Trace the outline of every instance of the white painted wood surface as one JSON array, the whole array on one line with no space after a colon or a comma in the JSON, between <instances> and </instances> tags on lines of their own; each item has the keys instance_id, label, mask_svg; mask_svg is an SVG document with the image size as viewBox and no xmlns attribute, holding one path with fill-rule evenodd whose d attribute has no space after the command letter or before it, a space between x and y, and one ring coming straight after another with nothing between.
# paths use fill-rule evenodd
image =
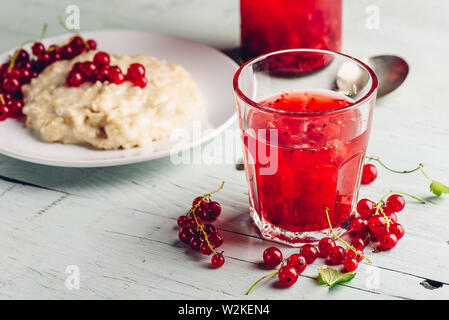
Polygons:
<instances>
[{"instance_id":1,"label":"white painted wood surface","mask_svg":"<svg viewBox=\"0 0 449 320\"><path fill-rule=\"evenodd\" d=\"M263 249L271 244L260 239L249 219L246 184L243 174L231 164L199 165L173 165L168 158L141 164L113 168L79 169L56 168L36 165L0 156L0 298L89 299L175 298L246 299L243 294L251 283L266 272L258 267ZM394 168L409 169L422 162L430 176L449 183L449 92L447 52L449 48L449 22L443 13L449 11L449 3L442 1L346 1L344 10L344 52L360 57L384 53L393 53L403 56L410 64L410 74L402 88L377 102L369 153L379 155ZM406 235L391 252L369 253L374 265L361 264L354 280L332 290L316 285L314 281L320 261L307 268L296 285L288 289L276 289L274 280L264 281L249 298L274 299L449 299L449 197L433 198L428 190L428 183L420 174L396 175L380 169L379 179L370 186L362 187L361 196L377 199L392 188L403 190L428 199L426 206L408 200L405 210L399 214L399 219L406 229ZM213 7L208 1L135 1L108 3L104 9L102 2L71 1L80 5L83 30L108 27L145 29L182 35L223 48L235 46L238 41L238 1L218 0ZM226 180L225 188L215 197L225 207L217 225L224 232L227 262L219 271L207 268L208 259L178 243L175 219L186 211L193 197L217 188L221 180ZM2 42L0 48L2 52L24 40L32 37L43 21L52 22L57 15L64 14L64 5L56 1L8 1L9 9L0 12ZM66 289L66 267L77 265L80 271L80 289ZM366 10L370 4L380 9L380 29L366 29ZM444 286L434 290L426 289L419 283L426 279L440 281ZM203 146L220 150L223 144L216 140ZM226 144L226 151L234 150L232 144ZM59 33L55 27L50 29L50 34ZM290 248L283 248L285 253L295 252ZM105 12L100 19L95 12ZM178 25L172 23L182 16Z\"/></svg>"}]
</instances>

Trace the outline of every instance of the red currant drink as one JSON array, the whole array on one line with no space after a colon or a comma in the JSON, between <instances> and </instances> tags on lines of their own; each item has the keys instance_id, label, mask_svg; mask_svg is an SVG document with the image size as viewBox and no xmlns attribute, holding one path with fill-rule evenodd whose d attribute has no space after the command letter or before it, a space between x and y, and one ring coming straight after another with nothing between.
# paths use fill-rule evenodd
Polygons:
<instances>
[{"instance_id":1,"label":"red currant drink","mask_svg":"<svg viewBox=\"0 0 449 320\"><path fill-rule=\"evenodd\" d=\"M298 48L307 48L322 49L340 52L341 42L342 0L240 0L241 14L241 35L243 56L248 59L266 53L283 49Z\"/></svg>"},{"instance_id":2,"label":"red currant drink","mask_svg":"<svg viewBox=\"0 0 449 320\"><path fill-rule=\"evenodd\" d=\"M323 209L328 206L332 224L338 226L350 215L360 178L360 170L368 140L368 131L354 138L353 130L357 130L357 114L352 110L347 112L343 112L331 122L316 116L303 123L306 128L303 135L298 137L295 125L296 120L282 119L283 127L278 132L277 143L270 141L270 136L253 137L243 132L248 178L255 211L259 213L261 219L286 230L297 232L327 229L329 225ZM278 110L309 113L315 113L344 108L352 104L350 100L332 93L313 91L303 92L287 93L272 97L258 103ZM265 174L260 170L267 167L263 157L258 157L258 153L267 155L275 161L277 154L277 171L272 174ZM270 119L266 119L263 114L249 112L251 127L263 128ZM351 117L354 117L354 124L340 125ZM248 161L249 156L254 161Z\"/></svg>"},{"instance_id":3,"label":"red currant drink","mask_svg":"<svg viewBox=\"0 0 449 320\"><path fill-rule=\"evenodd\" d=\"M318 73L299 77L280 78L267 69L263 56L254 62L245 65L238 71L233 86L240 85L237 90L237 106L242 134L246 175L249 186L250 209L252 217L264 237L293 245L315 241L330 234L329 225L325 211L327 207L331 223L335 230L341 231L351 214L356 202L361 179L362 166L368 142L377 81L372 71L366 69L367 76L373 77L351 99L342 92L337 92L328 79L333 78L338 66L348 60L345 56L330 52L318 54L329 55L332 61L330 65ZM250 95L252 99L245 96L244 92ZM279 52L280 56L289 53ZM357 62L348 61L358 66ZM329 71L333 76L326 75ZM312 89L308 88L310 82Z\"/></svg>"}]
</instances>

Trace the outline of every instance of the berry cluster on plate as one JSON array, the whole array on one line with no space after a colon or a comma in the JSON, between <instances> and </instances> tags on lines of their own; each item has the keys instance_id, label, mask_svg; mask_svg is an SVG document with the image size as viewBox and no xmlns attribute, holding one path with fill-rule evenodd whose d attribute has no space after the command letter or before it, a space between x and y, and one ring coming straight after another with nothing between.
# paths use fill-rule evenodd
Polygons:
<instances>
[{"instance_id":1,"label":"berry cluster on plate","mask_svg":"<svg viewBox=\"0 0 449 320\"><path fill-rule=\"evenodd\" d=\"M22 109L24 105L22 92L21 90L22 86L31 82L32 78L36 78L47 67L53 63L60 60L70 60L84 52L91 50L95 50L97 46L95 40L90 39L86 41L80 36L73 36L68 42L62 45L53 44L47 48L40 42L36 42L31 46L31 53L22 48L18 49L11 58L0 66L0 120L4 120L9 117L16 118L22 116Z\"/></svg>"},{"instance_id":2,"label":"berry cluster on plate","mask_svg":"<svg viewBox=\"0 0 449 320\"><path fill-rule=\"evenodd\" d=\"M143 88L147 85L146 71L143 65L139 63L133 63L129 66L126 74L123 74L122 70L116 65L110 65L111 60L108 53L100 51L96 53L92 61L77 62L73 65L72 69L68 74L66 80L67 87L77 87L87 82L96 82L96 81L113 83L118 85L121 84L126 80L130 81L135 86Z\"/></svg>"},{"instance_id":3,"label":"berry cluster on plate","mask_svg":"<svg viewBox=\"0 0 449 320\"><path fill-rule=\"evenodd\" d=\"M32 79L38 77L41 72L47 67L57 61L64 60L70 60L85 52L97 49L97 43L94 39L84 40L81 36L77 35L70 38L68 42L62 45L51 44L47 49L42 42L36 41L31 47L31 53L22 48L17 50L11 58L0 66L0 121L10 118L19 118L23 115L22 111L24 104L22 90L22 86L30 83ZM120 84L127 80L135 86L143 88L147 85L146 71L144 66L138 63L134 63L129 66L125 75L118 66L110 65L111 60L108 53L100 51L95 54L93 61L78 62L74 64L71 70L67 75L65 84L69 87L78 87L85 83L99 81Z\"/></svg>"}]
</instances>

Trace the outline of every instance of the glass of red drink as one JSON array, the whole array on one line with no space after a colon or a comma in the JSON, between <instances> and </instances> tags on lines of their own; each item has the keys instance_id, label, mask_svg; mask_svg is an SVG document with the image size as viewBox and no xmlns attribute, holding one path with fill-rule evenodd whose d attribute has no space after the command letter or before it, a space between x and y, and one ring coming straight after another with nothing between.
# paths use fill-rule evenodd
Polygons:
<instances>
[{"instance_id":1,"label":"glass of red drink","mask_svg":"<svg viewBox=\"0 0 449 320\"><path fill-rule=\"evenodd\" d=\"M240 0L241 20L241 36L243 56L247 59L266 53L284 49L299 48L308 48L340 51L341 47L342 5L342 0Z\"/></svg>"},{"instance_id":2,"label":"glass of red drink","mask_svg":"<svg viewBox=\"0 0 449 320\"><path fill-rule=\"evenodd\" d=\"M336 231L343 231L356 203L361 177L361 170L368 142L377 88L377 79L373 71L361 61L339 53L312 49L293 49L269 53L247 62L236 72L233 85L236 94L237 108L242 135L246 176L249 186L250 213L255 223L265 238L293 245L299 245L304 242L312 242L330 234L329 223L324 209L328 208L329 220ZM271 62L281 59L300 61L312 58L316 61L329 61L326 66L316 71L295 75L281 76L275 68L283 67ZM338 72L343 66L345 70L353 70L363 75L356 83L345 83L345 87L354 89L349 92L339 90L336 81Z\"/></svg>"}]
</instances>

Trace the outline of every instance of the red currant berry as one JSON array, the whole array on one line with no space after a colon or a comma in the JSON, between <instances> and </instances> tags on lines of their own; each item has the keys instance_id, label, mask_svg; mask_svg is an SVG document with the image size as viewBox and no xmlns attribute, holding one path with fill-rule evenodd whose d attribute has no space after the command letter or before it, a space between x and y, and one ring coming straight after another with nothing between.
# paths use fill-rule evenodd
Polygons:
<instances>
[{"instance_id":1,"label":"red currant berry","mask_svg":"<svg viewBox=\"0 0 449 320\"><path fill-rule=\"evenodd\" d=\"M102 66L109 65L110 63L110 56L105 52L100 51L95 54L93 62L97 67Z\"/></svg>"},{"instance_id":2,"label":"red currant berry","mask_svg":"<svg viewBox=\"0 0 449 320\"><path fill-rule=\"evenodd\" d=\"M302 246L300 250L300 255L304 256L308 264L310 264L314 262L318 256L319 254L318 249L314 246L310 244L306 244Z\"/></svg>"},{"instance_id":3,"label":"red currant berry","mask_svg":"<svg viewBox=\"0 0 449 320\"><path fill-rule=\"evenodd\" d=\"M204 224L203 226L205 231L208 235L212 233L217 231L216 227L212 224Z\"/></svg>"},{"instance_id":4,"label":"red currant berry","mask_svg":"<svg viewBox=\"0 0 449 320\"><path fill-rule=\"evenodd\" d=\"M17 78L5 77L2 84L4 90L7 92L11 92L12 93L17 92L20 88L20 82Z\"/></svg>"},{"instance_id":5,"label":"red currant berry","mask_svg":"<svg viewBox=\"0 0 449 320\"><path fill-rule=\"evenodd\" d=\"M16 67L20 69L25 69L30 70L31 68L31 62L29 61L23 61L16 63L15 66Z\"/></svg>"},{"instance_id":6,"label":"red currant berry","mask_svg":"<svg viewBox=\"0 0 449 320\"><path fill-rule=\"evenodd\" d=\"M362 253L364 253L360 250L357 250L357 253L352 250L353 249L348 249L346 253L346 255L345 259L352 258L350 259L354 259L358 262L360 262L363 258Z\"/></svg>"},{"instance_id":7,"label":"red currant berry","mask_svg":"<svg viewBox=\"0 0 449 320\"><path fill-rule=\"evenodd\" d=\"M22 109L24 105L23 101L19 100L11 100L7 102L7 105L10 111L10 115L14 116L15 117L20 117L22 114Z\"/></svg>"},{"instance_id":8,"label":"red currant berry","mask_svg":"<svg viewBox=\"0 0 449 320\"><path fill-rule=\"evenodd\" d=\"M142 88L146 87L147 83L147 79L143 76L144 77L138 78L132 81L132 82L134 85L139 87Z\"/></svg>"},{"instance_id":9,"label":"red currant berry","mask_svg":"<svg viewBox=\"0 0 449 320\"><path fill-rule=\"evenodd\" d=\"M351 244L354 248L358 250L362 250L364 249L366 245L364 240L363 239L359 237L356 237L352 239Z\"/></svg>"},{"instance_id":10,"label":"red currant berry","mask_svg":"<svg viewBox=\"0 0 449 320\"><path fill-rule=\"evenodd\" d=\"M87 61L82 63L79 66L79 71L81 71L86 79L90 81L94 81L96 80L97 72L97 66L92 62ZM78 63L77 62L74 66L75 69L75 67Z\"/></svg>"},{"instance_id":11,"label":"red currant berry","mask_svg":"<svg viewBox=\"0 0 449 320\"><path fill-rule=\"evenodd\" d=\"M109 69L109 80L110 82L118 85L124 82L125 78L120 69L118 66L111 66L107 69Z\"/></svg>"},{"instance_id":12,"label":"red currant berry","mask_svg":"<svg viewBox=\"0 0 449 320\"><path fill-rule=\"evenodd\" d=\"M381 250L386 251L391 249L395 246L397 242L397 238L395 234L391 233L386 233L379 239L380 243L380 246Z\"/></svg>"},{"instance_id":13,"label":"red currant berry","mask_svg":"<svg viewBox=\"0 0 449 320\"><path fill-rule=\"evenodd\" d=\"M307 262L305 258L299 254L292 254L287 260L287 265L294 266L298 274L302 273L305 269L307 265Z\"/></svg>"},{"instance_id":14,"label":"red currant berry","mask_svg":"<svg viewBox=\"0 0 449 320\"><path fill-rule=\"evenodd\" d=\"M278 277L281 283L287 287L291 286L292 285L296 282L298 278L298 274L296 268L290 265L286 265L286 266L281 267L278 273Z\"/></svg>"},{"instance_id":15,"label":"red currant berry","mask_svg":"<svg viewBox=\"0 0 449 320\"><path fill-rule=\"evenodd\" d=\"M86 42L88 46L88 50L95 50L97 48L97 44L95 40L91 39L87 40Z\"/></svg>"},{"instance_id":16,"label":"red currant berry","mask_svg":"<svg viewBox=\"0 0 449 320\"><path fill-rule=\"evenodd\" d=\"M379 212L383 212L386 216L390 216L393 212L390 208L385 205L382 205L380 209L379 208Z\"/></svg>"},{"instance_id":17,"label":"red currant berry","mask_svg":"<svg viewBox=\"0 0 449 320\"><path fill-rule=\"evenodd\" d=\"M51 57L49 53L48 52L45 52L41 53L38 57L38 61L41 62L44 67L50 63L51 59Z\"/></svg>"},{"instance_id":18,"label":"red currant berry","mask_svg":"<svg viewBox=\"0 0 449 320\"><path fill-rule=\"evenodd\" d=\"M145 76L145 68L142 64L138 63L132 63L128 68L126 76L128 80L132 81L136 79L141 78Z\"/></svg>"},{"instance_id":19,"label":"red currant berry","mask_svg":"<svg viewBox=\"0 0 449 320\"><path fill-rule=\"evenodd\" d=\"M20 79L21 75L21 71L20 70L17 66L11 69L7 70L6 76L4 77L9 78L13 78Z\"/></svg>"},{"instance_id":20,"label":"red currant berry","mask_svg":"<svg viewBox=\"0 0 449 320\"><path fill-rule=\"evenodd\" d=\"M97 74L96 79L102 82L107 81L109 81L110 77L110 69L108 65L103 65L99 67L97 64L96 66L98 70Z\"/></svg>"},{"instance_id":21,"label":"red currant berry","mask_svg":"<svg viewBox=\"0 0 449 320\"><path fill-rule=\"evenodd\" d=\"M390 233L394 234L396 236L397 240L401 239L405 233L405 231L402 225L398 223L394 223L396 224L391 225L389 229Z\"/></svg>"},{"instance_id":22,"label":"red currant berry","mask_svg":"<svg viewBox=\"0 0 449 320\"><path fill-rule=\"evenodd\" d=\"M179 218L178 216L177 223L179 227L182 227L190 224L189 220L192 220L189 217L185 216L180 216Z\"/></svg>"},{"instance_id":23,"label":"red currant berry","mask_svg":"<svg viewBox=\"0 0 449 320\"><path fill-rule=\"evenodd\" d=\"M371 231L376 234L378 234L384 232L386 229L386 223L384 217L380 215L375 215L377 216L372 216L368 221L368 226Z\"/></svg>"},{"instance_id":24,"label":"red currant berry","mask_svg":"<svg viewBox=\"0 0 449 320\"><path fill-rule=\"evenodd\" d=\"M358 266L358 261L356 259L350 258L349 259L348 257L344 259L343 265L346 270L346 271L350 272L356 270Z\"/></svg>"},{"instance_id":25,"label":"red currant berry","mask_svg":"<svg viewBox=\"0 0 449 320\"><path fill-rule=\"evenodd\" d=\"M74 36L71 40L70 42L70 46L75 49L75 48L79 50L79 49L83 49L85 48L85 44L83 40L80 36Z\"/></svg>"},{"instance_id":26,"label":"red currant berry","mask_svg":"<svg viewBox=\"0 0 449 320\"><path fill-rule=\"evenodd\" d=\"M340 246L335 246L329 250L329 254L328 255L330 262L335 265L342 263L346 255L346 252L344 248Z\"/></svg>"},{"instance_id":27,"label":"red currant berry","mask_svg":"<svg viewBox=\"0 0 449 320\"><path fill-rule=\"evenodd\" d=\"M20 76L20 80L21 80L23 84L28 84L31 80L31 73L29 69L25 69L25 68L20 70L21 75Z\"/></svg>"},{"instance_id":28,"label":"red currant berry","mask_svg":"<svg viewBox=\"0 0 449 320\"><path fill-rule=\"evenodd\" d=\"M61 60L62 58L61 50L59 48L57 49L56 49L50 52L50 62L53 63L53 62Z\"/></svg>"},{"instance_id":29,"label":"red currant berry","mask_svg":"<svg viewBox=\"0 0 449 320\"><path fill-rule=\"evenodd\" d=\"M389 208L392 213L395 213L401 211L405 206L405 200L403 196L397 194L393 194L387 198L386 204L387 208Z\"/></svg>"},{"instance_id":30,"label":"red currant berry","mask_svg":"<svg viewBox=\"0 0 449 320\"><path fill-rule=\"evenodd\" d=\"M181 228L178 234L179 239L183 242L189 244L194 235L194 231L190 226L186 226L186 227Z\"/></svg>"},{"instance_id":31,"label":"red currant berry","mask_svg":"<svg viewBox=\"0 0 449 320\"><path fill-rule=\"evenodd\" d=\"M60 55L61 53L61 58L67 60L72 59L74 56L73 48L67 44L60 49L61 50Z\"/></svg>"},{"instance_id":32,"label":"red currant berry","mask_svg":"<svg viewBox=\"0 0 449 320\"><path fill-rule=\"evenodd\" d=\"M269 268L274 268L280 264L282 262L283 258L282 252L277 248L275 247L268 247L263 253L263 260L266 266L271 267Z\"/></svg>"},{"instance_id":33,"label":"red currant berry","mask_svg":"<svg viewBox=\"0 0 449 320\"><path fill-rule=\"evenodd\" d=\"M16 61L17 62L25 61L29 61L29 56L28 52L22 49L21 49L17 56Z\"/></svg>"},{"instance_id":34,"label":"red currant berry","mask_svg":"<svg viewBox=\"0 0 449 320\"><path fill-rule=\"evenodd\" d=\"M39 56L41 54L45 51L45 47L42 43L38 42L35 42L32 47L32 52L35 56Z\"/></svg>"},{"instance_id":35,"label":"red currant berry","mask_svg":"<svg viewBox=\"0 0 449 320\"><path fill-rule=\"evenodd\" d=\"M191 239L190 244L193 249L199 251L200 249L201 243L205 242L204 241L203 235L198 232L194 234L194 235Z\"/></svg>"},{"instance_id":36,"label":"red currant berry","mask_svg":"<svg viewBox=\"0 0 449 320\"><path fill-rule=\"evenodd\" d=\"M192 207L194 207L201 201L203 202L198 206L198 208L201 207L205 208L209 202L209 200L205 198L204 199L203 201L202 198L203 200L203 196L199 196L195 198L192 203Z\"/></svg>"},{"instance_id":37,"label":"red currant berry","mask_svg":"<svg viewBox=\"0 0 449 320\"><path fill-rule=\"evenodd\" d=\"M360 218L352 218L351 221L350 225L350 229L353 231L362 231L367 229L368 225L368 221L364 219Z\"/></svg>"},{"instance_id":38,"label":"red currant berry","mask_svg":"<svg viewBox=\"0 0 449 320\"><path fill-rule=\"evenodd\" d=\"M214 201L208 203L204 211L203 217L202 217L204 221L213 221L217 219L221 212L221 208L220 204Z\"/></svg>"},{"instance_id":39,"label":"red currant berry","mask_svg":"<svg viewBox=\"0 0 449 320\"><path fill-rule=\"evenodd\" d=\"M83 84L84 80L82 73L78 71L70 71L66 79L66 83L68 87L77 87Z\"/></svg>"},{"instance_id":40,"label":"red currant berry","mask_svg":"<svg viewBox=\"0 0 449 320\"><path fill-rule=\"evenodd\" d=\"M200 251L202 254L209 255L213 252L209 247L206 241L205 241L201 243L200 247Z\"/></svg>"},{"instance_id":41,"label":"red currant berry","mask_svg":"<svg viewBox=\"0 0 449 320\"><path fill-rule=\"evenodd\" d=\"M218 248L219 247L223 244L224 240L223 236L218 232L216 231L214 232L213 232L209 235L208 236L209 241L214 248Z\"/></svg>"},{"instance_id":42,"label":"red currant berry","mask_svg":"<svg viewBox=\"0 0 449 320\"><path fill-rule=\"evenodd\" d=\"M222 266L225 262L225 258L224 258L223 254L219 253L220 254L214 254L211 258L211 263L213 267L218 268Z\"/></svg>"},{"instance_id":43,"label":"red currant berry","mask_svg":"<svg viewBox=\"0 0 449 320\"><path fill-rule=\"evenodd\" d=\"M9 108L5 105L0 105L0 121L2 121L8 118L8 117L10 113L10 112Z\"/></svg>"},{"instance_id":44,"label":"red currant berry","mask_svg":"<svg viewBox=\"0 0 449 320\"><path fill-rule=\"evenodd\" d=\"M368 184L374 181L377 177L377 169L375 165L371 164L365 164L363 167L362 174L362 178L361 183L364 184Z\"/></svg>"},{"instance_id":45,"label":"red currant berry","mask_svg":"<svg viewBox=\"0 0 449 320\"><path fill-rule=\"evenodd\" d=\"M327 257L330 249L336 246L335 241L331 238L327 237L323 237L318 243L318 249L321 257Z\"/></svg>"},{"instance_id":46,"label":"red currant berry","mask_svg":"<svg viewBox=\"0 0 449 320\"><path fill-rule=\"evenodd\" d=\"M362 199L358 202L357 207L357 212L364 218L368 218L374 213L375 209L375 203L372 201L368 199Z\"/></svg>"}]
</instances>

